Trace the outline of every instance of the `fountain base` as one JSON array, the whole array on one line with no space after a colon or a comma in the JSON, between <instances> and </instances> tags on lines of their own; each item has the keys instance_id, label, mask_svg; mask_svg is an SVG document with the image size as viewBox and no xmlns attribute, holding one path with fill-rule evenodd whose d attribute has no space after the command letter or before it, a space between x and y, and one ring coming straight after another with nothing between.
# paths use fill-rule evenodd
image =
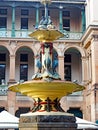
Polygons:
<instances>
[{"instance_id":1,"label":"fountain base","mask_svg":"<svg viewBox=\"0 0 98 130\"><path fill-rule=\"evenodd\" d=\"M35 113L30 112L32 113L22 114L21 113L19 124L19 130L66 130L64 129L69 130L76 130L77 128L77 124L75 123L76 121L75 117L71 114L63 112L33 112Z\"/></svg>"}]
</instances>

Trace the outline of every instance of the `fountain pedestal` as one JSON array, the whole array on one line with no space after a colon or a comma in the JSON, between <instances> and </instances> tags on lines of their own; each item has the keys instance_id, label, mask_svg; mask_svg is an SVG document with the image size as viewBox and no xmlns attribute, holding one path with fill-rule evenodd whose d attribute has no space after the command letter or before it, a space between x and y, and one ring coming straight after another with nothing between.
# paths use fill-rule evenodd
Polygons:
<instances>
[{"instance_id":1,"label":"fountain pedestal","mask_svg":"<svg viewBox=\"0 0 98 130\"><path fill-rule=\"evenodd\" d=\"M33 113L21 114L20 119L19 126L19 130L76 130L77 128L76 120L74 116L70 114L62 112L37 112Z\"/></svg>"}]
</instances>

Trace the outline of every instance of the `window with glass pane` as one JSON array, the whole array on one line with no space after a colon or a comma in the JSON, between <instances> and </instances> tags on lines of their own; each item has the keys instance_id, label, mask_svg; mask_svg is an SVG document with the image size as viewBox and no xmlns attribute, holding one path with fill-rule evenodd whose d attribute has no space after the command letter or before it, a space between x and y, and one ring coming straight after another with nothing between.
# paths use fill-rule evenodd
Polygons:
<instances>
[{"instance_id":1,"label":"window with glass pane","mask_svg":"<svg viewBox=\"0 0 98 130\"><path fill-rule=\"evenodd\" d=\"M42 10L42 16L45 16L45 12L46 11ZM48 16L50 16L50 11L48 9Z\"/></svg>"},{"instance_id":2,"label":"window with glass pane","mask_svg":"<svg viewBox=\"0 0 98 130\"><path fill-rule=\"evenodd\" d=\"M63 19L63 29L67 31L70 31L70 19Z\"/></svg>"},{"instance_id":3,"label":"window with glass pane","mask_svg":"<svg viewBox=\"0 0 98 130\"><path fill-rule=\"evenodd\" d=\"M2 82L2 80L5 80L5 73L6 65L4 64L0 64L0 85Z\"/></svg>"},{"instance_id":4,"label":"window with glass pane","mask_svg":"<svg viewBox=\"0 0 98 130\"><path fill-rule=\"evenodd\" d=\"M21 29L28 29L28 18L21 18Z\"/></svg>"},{"instance_id":5,"label":"window with glass pane","mask_svg":"<svg viewBox=\"0 0 98 130\"><path fill-rule=\"evenodd\" d=\"M63 11L63 29L67 31L70 31L70 11L65 11L67 10Z\"/></svg>"},{"instance_id":6,"label":"window with glass pane","mask_svg":"<svg viewBox=\"0 0 98 130\"><path fill-rule=\"evenodd\" d=\"M20 61L23 62L28 62L28 54L20 54Z\"/></svg>"},{"instance_id":7,"label":"window with glass pane","mask_svg":"<svg viewBox=\"0 0 98 130\"><path fill-rule=\"evenodd\" d=\"M64 54L64 76L65 80L70 81L71 81L71 54Z\"/></svg>"},{"instance_id":8,"label":"window with glass pane","mask_svg":"<svg viewBox=\"0 0 98 130\"><path fill-rule=\"evenodd\" d=\"M7 15L7 9L0 9L0 15Z\"/></svg>"},{"instance_id":9,"label":"window with glass pane","mask_svg":"<svg viewBox=\"0 0 98 130\"><path fill-rule=\"evenodd\" d=\"M63 11L63 17L70 17L70 11Z\"/></svg>"},{"instance_id":10,"label":"window with glass pane","mask_svg":"<svg viewBox=\"0 0 98 130\"><path fill-rule=\"evenodd\" d=\"M65 65L64 68L64 75L65 73L64 77L66 81L71 81L71 65Z\"/></svg>"},{"instance_id":11,"label":"window with glass pane","mask_svg":"<svg viewBox=\"0 0 98 130\"><path fill-rule=\"evenodd\" d=\"M71 54L65 54L64 57L64 62L67 63L65 62L70 63L71 63Z\"/></svg>"},{"instance_id":12,"label":"window with glass pane","mask_svg":"<svg viewBox=\"0 0 98 130\"><path fill-rule=\"evenodd\" d=\"M6 54L5 53L1 53L0 56L0 61L6 61Z\"/></svg>"},{"instance_id":13,"label":"window with glass pane","mask_svg":"<svg viewBox=\"0 0 98 130\"><path fill-rule=\"evenodd\" d=\"M0 17L0 28L7 28L7 18L5 17Z\"/></svg>"},{"instance_id":14,"label":"window with glass pane","mask_svg":"<svg viewBox=\"0 0 98 130\"><path fill-rule=\"evenodd\" d=\"M29 10L25 9L21 9L21 15L27 15L28 17L29 13Z\"/></svg>"},{"instance_id":15,"label":"window with glass pane","mask_svg":"<svg viewBox=\"0 0 98 130\"><path fill-rule=\"evenodd\" d=\"M27 81L28 79L28 64L20 64L20 80L22 80Z\"/></svg>"}]
</instances>

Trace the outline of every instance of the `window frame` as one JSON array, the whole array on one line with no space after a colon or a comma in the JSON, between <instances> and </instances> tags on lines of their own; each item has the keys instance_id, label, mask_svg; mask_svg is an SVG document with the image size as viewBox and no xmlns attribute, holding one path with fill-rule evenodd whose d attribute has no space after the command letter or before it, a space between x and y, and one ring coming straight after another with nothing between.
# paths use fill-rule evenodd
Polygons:
<instances>
[{"instance_id":1,"label":"window frame","mask_svg":"<svg viewBox=\"0 0 98 130\"><path fill-rule=\"evenodd\" d=\"M5 80L6 74L5 76L6 72L6 63L0 63L0 72L1 70L0 75L0 85L2 82L2 80ZM1 66L4 66L2 69ZM3 75L3 76L2 77L2 75Z\"/></svg>"},{"instance_id":2,"label":"window frame","mask_svg":"<svg viewBox=\"0 0 98 130\"><path fill-rule=\"evenodd\" d=\"M28 62L28 54L26 53L21 53L20 56L20 62Z\"/></svg>"},{"instance_id":3,"label":"window frame","mask_svg":"<svg viewBox=\"0 0 98 130\"><path fill-rule=\"evenodd\" d=\"M65 53L64 56L64 79L67 81L71 81L72 75L72 68L71 63L72 61L72 57L70 53Z\"/></svg>"},{"instance_id":4,"label":"window frame","mask_svg":"<svg viewBox=\"0 0 98 130\"><path fill-rule=\"evenodd\" d=\"M70 31L70 11L66 10L63 10L62 14L63 20L63 30ZM65 13L65 14L64 15L64 13Z\"/></svg>"},{"instance_id":5,"label":"window frame","mask_svg":"<svg viewBox=\"0 0 98 130\"><path fill-rule=\"evenodd\" d=\"M66 10L63 10L63 15L62 13L63 17L70 17L70 11Z\"/></svg>"},{"instance_id":6,"label":"window frame","mask_svg":"<svg viewBox=\"0 0 98 130\"><path fill-rule=\"evenodd\" d=\"M24 16L28 16L29 14L29 10L27 9L21 9L21 15Z\"/></svg>"},{"instance_id":7,"label":"window frame","mask_svg":"<svg viewBox=\"0 0 98 130\"><path fill-rule=\"evenodd\" d=\"M0 15L7 15L7 9L0 8Z\"/></svg>"},{"instance_id":8,"label":"window frame","mask_svg":"<svg viewBox=\"0 0 98 130\"><path fill-rule=\"evenodd\" d=\"M28 18L26 18L22 17L21 20L21 28L22 30L27 29L28 29Z\"/></svg>"},{"instance_id":9,"label":"window frame","mask_svg":"<svg viewBox=\"0 0 98 130\"><path fill-rule=\"evenodd\" d=\"M42 16L45 16L45 11L43 9L41 13L42 13ZM48 16L50 16L50 10L48 10Z\"/></svg>"},{"instance_id":10,"label":"window frame","mask_svg":"<svg viewBox=\"0 0 98 130\"><path fill-rule=\"evenodd\" d=\"M0 20L1 22L0 22L0 29L6 29L7 28L7 17L0 17ZM2 21L1 20L2 20Z\"/></svg>"},{"instance_id":11,"label":"window frame","mask_svg":"<svg viewBox=\"0 0 98 130\"><path fill-rule=\"evenodd\" d=\"M63 30L70 31L70 19L64 18L63 21Z\"/></svg>"},{"instance_id":12,"label":"window frame","mask_svg":"<svg viewBox=\"0 0 98 130\"><path fill-rule=\"evenodd\" d=\"M25 63L25 64L20 63L20 80L22 80L27 81L28 79L28 64ZM27 71L22 73L21 71L23 70L21 70L22 68L21 69L22 66L27 66L26 70Z\"/></svg>"},{"instance_id":13,"label":"window frame","mask_svg":"<svg viewBox=\"0 0 98 130\"><path fill-rule=\"evenodd\" d=\"M71 65L65 65L64 68L64 79L67 81L71 81Z\"/></svg>"}]
</instances>

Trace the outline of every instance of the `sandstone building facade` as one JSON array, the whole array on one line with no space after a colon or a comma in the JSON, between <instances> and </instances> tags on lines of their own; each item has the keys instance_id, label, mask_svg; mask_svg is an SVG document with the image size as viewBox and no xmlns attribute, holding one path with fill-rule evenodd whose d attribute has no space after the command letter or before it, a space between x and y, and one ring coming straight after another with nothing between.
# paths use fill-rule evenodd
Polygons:
<instances>
[{"instance_id":1,"label":"sandstone building facade","mask_svg":"<svg viewBox=\"0 0 98 130\"><path fill-rule=\"evenodd\" d=\"M48 14L50 15L53 23L57 29L64 33L64 37L58 40L54 41L54 49L53 53L58 56L59 65L57 70L60 75L62 80L70 81L74 82L74 81L85 86L85 90L82 92L72 93L74 94L61 98L61 104L64 110L73 113L77 116L97 123L98 117L98 73L97 75L98 69L98 19L97 8L98 2L94 0L64 0L60 1L56 0L52 0L52 2L49 6ZM19 117L20 114L31 110L33 105L33 99L22 95L18 93L10 92L12 91L7 91L8 85L10 85L18 82L30 80L32 79L32 75L37 71L35 64L35 56L40 53L40 43L36 40L29 37L29 34L35 30L35 27L37 27L41 18L44 14L44 6L37 0L0 0L0 85L0 112L4 109L8 110L10 113L14 114Z\"/></svg>"}]
</instances>

